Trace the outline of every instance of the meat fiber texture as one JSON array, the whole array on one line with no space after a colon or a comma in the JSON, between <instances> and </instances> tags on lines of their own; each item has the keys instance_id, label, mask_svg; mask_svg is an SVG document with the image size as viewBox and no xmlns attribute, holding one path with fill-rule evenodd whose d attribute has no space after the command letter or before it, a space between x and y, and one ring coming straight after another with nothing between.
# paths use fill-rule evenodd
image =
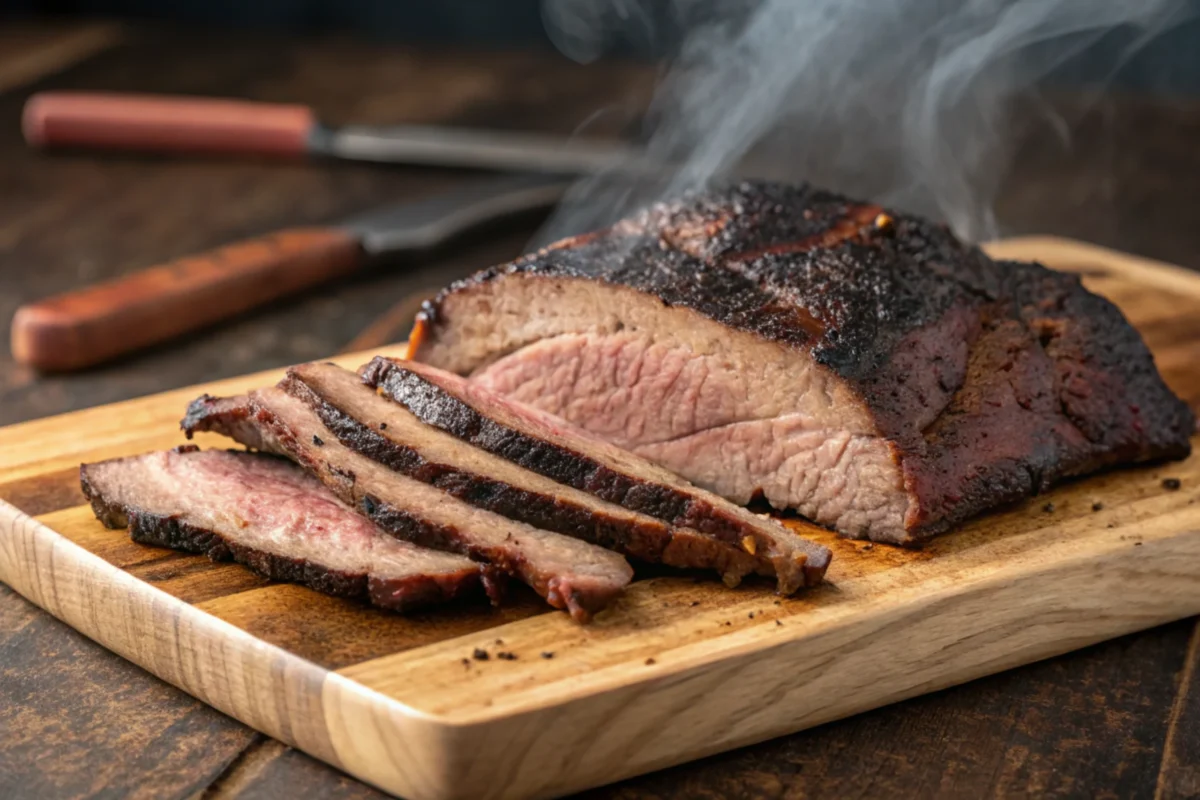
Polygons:
<instances>
[{"instance_id":1,"label":"meat fiber texture","mask_svg":"<svg viewBox=\"0 0 1200 800\"><path fill-rule=\"evenodd\" d=\"M661 204L605 230L567 240L449 286L422 309L410 343L410 357L473 379L473 383L561 418L740 504L759 497L850 536L903 544L917 543L987 509L1043 491L1064 479L1118 464L1186 457L1194 416L1163 382L1142 339L1113 304L1085 289L1077 278L1034 263L998 262L956 239L942 226L814 188L742 182Z\"/></svg>"},{"instance_id":2,"label":"meat fiber texture","mask_svg":"<svg viewBox=\"0 0 1200 800\"><path fill-rule=\"evenodd\" d=\"M384 608L403 611L479 592L484 566L460 556L424 549L386 535L296 465L272 456L188 447L82 465L81 485L98 519L111 528L127 527L136 542L208 555L213 561L236 560L272 579L299 583L334 596L362 598Z\"/></svg>"},{"instance_id":3,"label":"meat fiber texture","mask_svg":"<svg viewBox=\"0 0 1200 800\"><path fill-rule=\"evenodd\" d=\"M553 606L568 610L576 620L585 621L616 598L633 577L632 569L619 554L579 540L527 525L463 502L440 489L394 471L384 465L344 446L305 402L274 386L234 398L203 397L192 403L182 424L186 432L209 431L226 435L247 446L287 456L305 468L339 498L392 535L420 546L459 553L527 583Z\"/></svg>"},{"instance_id":4,"label":"meat fiber texture","mask_svg":"<svg viewBox=\"0 0 1200 800\"><path fill-rule=\"evenodd\" d=\"M734 549L755 557L776 576L779 593L786 594L821 581L832 557L829 549L798 535L772 519L752 513L691 484L660 467L529 406L515 403L452 374L420 363L378 357L362 369L363 380L417 419L493 456L561 485L559 496L587 494L687 532L691 542L706 541L714 555Z\"/></svg>"},{"instance_id":5,"label":"meat fiber texture","mask_svg":"<svg viewBox=\"0 0 1200 800\"><path fill-rule=\"evenodd\" d=\"M672 525L647 514L631 510L545 476L471 444L424 421L402 405L380 396L354 373L330 363L312 363L291 368L280 387L306 403L343 445L401 474L429 484L465 502L533 526L594 543L644 561L676 567L716 570L729 586L736 586L745 575L753 573L776 578L781 593L790 594L805 582L805 572L786 560L781 568L765 551L748 552L739 536L730 541L692 528ZM793 534L781 529L781 534L798 540Z\"/></svg>"}]
</instances>

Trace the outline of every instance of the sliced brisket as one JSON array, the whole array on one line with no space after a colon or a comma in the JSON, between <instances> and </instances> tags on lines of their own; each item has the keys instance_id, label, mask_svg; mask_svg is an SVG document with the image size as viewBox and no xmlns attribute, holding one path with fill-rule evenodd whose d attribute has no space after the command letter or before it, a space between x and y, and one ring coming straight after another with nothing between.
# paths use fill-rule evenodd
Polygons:
<instances>
[{"instance_id":1,"label":"sliced brisket","mask_svg":"<svg viewBox=\"0 0 1200 800\"><path fill-rule=\"evenodd\" d=\"M773 520L761 517L692 485L660 467L527 406L519 405L450 373L422 364L378 357L362 369L364 380L423 421L490 453L561 483L675 526L692 529L767 560L773 565L781 593L791 593L801 586L819 583L830 561L829 550L803 538Z\"/></svg>"},{"instance_id":2,"label":"sliced brisket","mask_svg":"<svg viewBox=\"0 0 1200 800\"><path fill-rule=\"evenodd\" d=\"M304 402L277 388L256 391L244 398L213 399L205 396L194 402L183 422L186 432L211 431L227 435L246 445L285 455L315 475L338 496L392 535L423 546L460 553L489 564L528 583L553 606L568 609L574 618L584 620L610 602L632 578L632 570L620 555L591 544L517 522L460 501L437 488L399 474L343 445Z\"/></svg>"},{"instance_id":3,"label":"sliced brisket","mask_svg":"<svg viewBox=\"0 0 1200 800\"><path fill-rule=\"evenodd\" d=\"M311 363L292 368L280 387L307 403L342 444L400 473L432 485L464 501L530 525L588 541L643 560L686 568L717 569L731 586L750 572L774 576L774 565L764 556L749 554L740 546L685 528L677 528L652 517L627 510L523 468L422 422L405 408L378 395L353 373L332 364Z\"/></svg>"},{"instance_id":4,"label":"sliced brisket","mask_svg":"<svg viewBox=\"0 0 1200 800\"><path fill-rule=\"evenodd\" d=\"M479 590L483 566L461 556L425 549L386 535L297 466L272 456L185 447L81 466L81 485L98 519L111 528L128 527L134 541L207 555L213 560L237 560L271 579L299 583L335 596L365 598L384 608L402 610L442 602Z\"/></svg>"},{"instance_id":5,"label":"sliced brisket","mask_svg":"<svg viewBox=\"0 0 1200 800\"><path fill-rule=\"evenodd\" d=\"M1078 278L1034 264L993 261L940 226L806 186L744 183L664 203L607 230L566 241L453 285L424 307L411 341L410 356L561 417L742 504L757 494L849 535L905 544L937 533L982 510L1044 490L1057 481L1114 464L1183 457L1190 451L1193 414L1163 383L1141 338L1113 304L1085 290Z\"/></svg>"}]
</instances>

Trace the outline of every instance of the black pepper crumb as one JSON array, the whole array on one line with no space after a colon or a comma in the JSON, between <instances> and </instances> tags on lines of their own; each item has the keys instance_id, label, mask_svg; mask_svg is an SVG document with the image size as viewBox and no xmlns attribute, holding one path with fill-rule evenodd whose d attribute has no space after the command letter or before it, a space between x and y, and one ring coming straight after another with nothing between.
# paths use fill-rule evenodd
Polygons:
<instances>
[{"instance_id":1,"label":"black pepper crumb","mask_svg":"<svg viewBox=\"0 0 1200 800\"><path fill-rule=\"evenodd\" d=\"M485 661L489 659L489 655L487 651L481 648L475 648L472 654L472 658L476 660Z\"/></svg>"},{"instance_id":2,"label":"black pepper crumb","mask_svg":"<svg viewBox=\"0 0 1200 800\"><path fill-rule=\"evenodd\" d=\"M461 658L461 662L464 666L465 667L469 668L471 663L470 659L466 658Z\"/></svg>"},{"instance_id":3,"label":"black pepper crumb","mask_svg":"<svg viewBox=\"0 0 1200 800\"><path fill-rule=\"evenodd\" d=\"M1169 491L1179 490L1181 487L1181 481L1177 478L1164 478L1161 483L1163 488Z\"/></svg>"},{"instance_id":4,"label":"black pepper crumb","mask_svg":"<svg viewBox=\"0 0 1200 800\"><path fill-rule=\"evenodd\" d=\"M781 605L781 601L779 600L775 600L773 604L777 606Z\"/></svg>"},{"instance_id":5,"label":"black pepper crumb","mask_svg":"<svg viewBox=\"0 0 1200 800\"><path fill-rule=\"evenodd\" d=\"M690 607L694 607L699 605L699 601L691 601L689 604Z\"/></svg>"},{"instance_id":6,"label":"black pepper crumb","mask_svg":"<svg viewBox=\"0 0 1200 800\"><path fill-rule=\"evenodd\" d=\"M514 653L506 651L496 653L498 659L509 661L517 660L517 655Z\"/></svg>"},{"instance_id":7,"label":"black pepper crumb","mask_svg":"<svg viewBox=\"0 0 1200 800\"><path fill-rule=\"evenodd\" d=\"M386 422L381 422L379 426L381 430L386 430L388 426Z\"/></svg>"},{"instance_id":8,"label":"black pepper crumb","mask_svg":"<svg viewBox=\"0 0 1200 800\"><path fill-rule=\"evenodd\" d=\"M656 660L653 658L648 658L644 661L646 665L652 665L656 663Z\"/></svg>"},{"instance_id":9,"label":"black pepper crumb","mask_svg":"<svg viewBox=\"0 0 1200 800\"><path fill-rule=\"evenodd\" d=\"M750 619L754 619L755 616L754 612L750 612L748 615L749 620Z\"/></svg>"},{"instance_id":10,"label":"black pepper crumb","mask_svg":"<svg viewBox=\"0 0 1200 800\"><path fill-rule=\"evenodd\" d=\"M872 543L868 543L863 545L861 549L865 551L873 550L874 545Z\"/></svg>"},{"instance_id":11,"label":"black pepper crumb","mask_svg":"<svg viewBox=\"0 0 1200 800\"><path fill-rule=\"evenodd\" d=\"M1143 543L1140 541L1138 541L1134 543L1134 546L1141 546Z\"/></svg>"},{"instance_id":12,"label":"black pepper crumb","mask_svg":"<svg viewBox=\"0 0 1200 800\"><path fill-rule=\"evenodd\" d=\"M727 621L723 624L726 626L731 626L731 622L729 621Z\"/></svg>"},{"instance_id":13,"label":"black pepper crumb","mask_svg":"<svg viewBox=\"0 0 1200 800\"><path fill-rule=\"evenodd\" d=\"M1102 502L1097 501L1093 503L1091 508L1093 512L1097 512L1105 508Z\"/></svg>"},{"instance_id":14,"label":"black pepper crumb","mask_svg":"<svg viewBox=\"0 0 1200 800\"><path fill-rule=\"evenodd\" d=\"M1106 528L1113 528L1115 527L1115 523L1111 522L1109 522L1108 524L1107 522Z\"/></svg>"},{"instance_id":15,"label":"black pepper crumb","mask_svg":"<svg viewBox=\"0 0 1200 800\"><path fill-rule=\"evenodd\" d=\"M546 659L551 659L554 657L554 653L549 651L544 651L540 653L541 658Z\"/></svg>"},{"instance_id":16,"label":"black pepper crumb","mask_svg":"<svg viewBox=\"0 0 1200 800\"><path fill-rule=\"evenodd\" d=\"M318 436L314 434L312 437L313 444L319 447L324 445L324 441Z\"/></svg>"},{"instance_id":17,"label":"black pepper crumb","mask_svg":"<svg viewBox=\"0 0 1200 800\"><path fill-rule=\"evenodd\" d=\"M776 627L777 626L782 626L782 622L779 620L775 620Z\"/></svg>"},{"instance_id":18,"label":"black pepper crumb","mask_svg":"<svg viewBox=\"0 0 1200 800\"><path fill-rule=\"evenodd\" d=\"M1053 502L1048 502L1043 505L1042 510L1047 513L1051 513L1055 510L1055 506Z\"/></svg>"}]
</instances>

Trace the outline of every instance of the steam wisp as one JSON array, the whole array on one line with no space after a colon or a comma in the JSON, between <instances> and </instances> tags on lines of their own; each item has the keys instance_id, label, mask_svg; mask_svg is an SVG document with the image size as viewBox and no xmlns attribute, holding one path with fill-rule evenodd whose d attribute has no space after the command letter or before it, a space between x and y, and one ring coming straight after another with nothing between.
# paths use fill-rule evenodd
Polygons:
<instances>
[{"instance_id":1,"label":"steam wisp","mask_svg":"<svg viewBox=\"0 0 1200 800\"><path fill-rule=\"evenodd\" d=\"M580 181L545 228L543 240L600 226L642 205L733 174L812 183L944 220L965 239L978 240L997 235L991 204L1013 158L1010 111L1014 101L1036 101L1039 80L1101 39L1117 45L1112 70L1140 47L1189 16L1187 0L784 0L751 1L543 0L547 29L565 54L587 61L622 42L649 43L679 31L679 42L650 109L646 150L651 160L670 167L659 174L631 182L622 169Z\"/></svg>"}]
</instances>

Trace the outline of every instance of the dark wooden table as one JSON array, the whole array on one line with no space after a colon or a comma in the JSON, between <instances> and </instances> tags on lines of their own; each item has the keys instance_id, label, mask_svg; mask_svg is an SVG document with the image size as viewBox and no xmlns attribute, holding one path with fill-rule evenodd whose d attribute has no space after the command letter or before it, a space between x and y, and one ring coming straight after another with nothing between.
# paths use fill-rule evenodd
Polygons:
<instances>
[{"instance_id":1,"label":"dark wooden table","mask_svg":"<svg viewBox=\"0 0 1200 800\"><path fill-rule=\"evenodd\" d=\"M650 73L634 65L573 66L549 54L418 52L337 39L300 42L106 25L0 25L0 318L6 320L21 302L280 225L327 220L380 202L434 191L468 178L463 173L350 165L273 164L77 154L45 157L24 148L17 125L23 99L37 88L71 88L204 93L312 103L329 121L433 121L570 132L584 125L614 130L646 102ZM589 796L626 798L943 796L1200 797L1200 632L1190 619L750 748L595 790ZM0 586L0 798L126 797L185 798L366 798L379 793L295 751L261 736L119 659ZM1200 268L1200 104L1114 96L1084 113L1065 102L1078 134L1069 150L1040 134L1031 135L996 207L1008 232L1057 232ZM101 369L65 377L40 377L14 365L0 346L0 425L401 339L416 297L453 277L518 254L534 230L527 226L492 236L426 263L334 286Z\"/></svg>"}]
</instances>

